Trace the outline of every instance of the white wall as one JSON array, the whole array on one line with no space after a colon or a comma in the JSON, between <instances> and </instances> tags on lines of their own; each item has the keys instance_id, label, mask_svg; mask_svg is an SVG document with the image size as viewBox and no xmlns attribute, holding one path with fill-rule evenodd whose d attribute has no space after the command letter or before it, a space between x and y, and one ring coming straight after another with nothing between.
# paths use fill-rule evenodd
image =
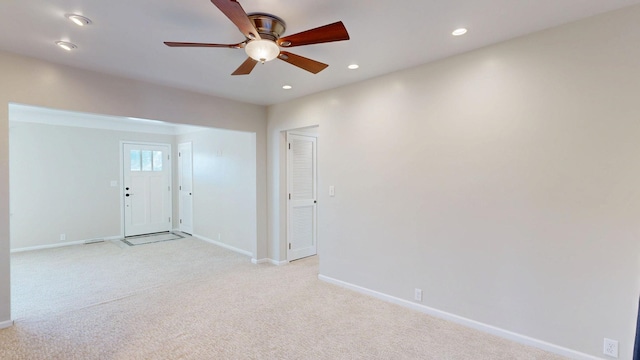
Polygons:
<instances>
[{"instance_id":1,"label":"white wall","mask_svg":"<svg viewBox=\"0 0 640 360\"><path fill-rule=\"evenodd\" d=\"M175 136L61 126L10 121L11 249L18 249L121 236L121 180L120 141L135 141L173 144ZM110 187L111 180L117 181L118 187ZM60 234L66 234L66 241L61 241Z\"/></svg>"},{"instance_id":2,"label":"white wall","mask_svg":"<svg viewBox=\"0 0 640 360\"><path fill-rule=\"evenodd\" d=\"M256 212L255 203L256 175L255 171L256 151L255 146L256 142L255 133L211 129L179 136L176 144L191 142L193 155L193 234L200 237L222 243L236 249L251 253L256 236Z\"/></svg>"},{"instance_id":3,"label":"white wall","mask_svg":"<svg viewBox=\"0 0 640 360\"><path fill-rule=\"evenodd\" d=\"M0 77L3 81L0 90L0 327L10 320L10 277L9 254L10 243L9 214L9 184L8 103L16 103L90 113L141 118L251 132L256 133L256 199L257 241L252 250L257 259L266 257L266 109L262 106L248 104L117 77L60 65L0 51Z\"/></svg>"},{"instance_id":4,"label":"white wall","mask_svg":"<svg viewBox=\"0 0 640 360\"><path fill-rule=\"evenodd\" d=\"M640 130L638 98L640 91L640 7L633 7L357 84L268 107L268 163L270 256L284 260L283 201L280 156L282 130L318 124L322 146L319 158L319 219L320 271L321 275L411 301L414 288L424 289L423 305L583 353L601 357L603 337L620 340L620 359L631 358L640 281ZM328 197L328 186L335 185L336 197Z\"/></svg>"}]
</instances>

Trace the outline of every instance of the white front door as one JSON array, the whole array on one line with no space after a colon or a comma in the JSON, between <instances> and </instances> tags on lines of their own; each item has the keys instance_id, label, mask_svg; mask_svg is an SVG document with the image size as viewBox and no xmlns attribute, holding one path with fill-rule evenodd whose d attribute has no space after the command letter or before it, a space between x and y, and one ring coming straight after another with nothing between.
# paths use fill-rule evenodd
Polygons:
<instances>
[{"instance_id":1,"label":"white front door","mask_svg":"<svg viewBox=\"0 0 640 360\"><path fill-rule=\"evenodd\" d=\"M288 134L287 170L288 184L288 236L287 259L291 261L317 254L317 238L316 219L317 207L316 196L317 192L316 175L316 137L302 135Z\"/></svg>"},{"instance_id":2,"label":"white front door","mask_svg":"<svg viewBox=\"0 0 640 360\"><path fill-rule=\"evenodd\" d=\"M192 147L192 143L187 143L179 144L178 154L179 174L179 225L180 231L190 234L193 234L193 194L193 186Z\"/></svg>"},{"instance_id":3,"label":"white front door","mask_svg":"<svg viewBox=\"0 0 640 360\"><path fill-rule=\"evenodd\" d=\"M170 145L159 145L123 143L123 175L124 197L124 236L130 236L167 231L171 231L171 197L170 176L171 172L170 151Z\"/></svg>"}]
</instances>

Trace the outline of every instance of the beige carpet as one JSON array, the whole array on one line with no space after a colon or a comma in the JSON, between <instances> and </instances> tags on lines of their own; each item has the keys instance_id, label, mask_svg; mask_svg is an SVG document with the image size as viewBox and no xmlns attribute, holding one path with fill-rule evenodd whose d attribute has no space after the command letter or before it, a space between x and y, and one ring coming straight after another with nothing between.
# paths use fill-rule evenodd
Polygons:
<instances>
[{"instance_id":1,"label":"beige carpet","mask_svg":"<svg viewBox=\"0 0 640 360\"><path fill-rule=\"evenodd\" d=\"M517 344L325 283L317 280L317 257L301 260L286 266L252 265L248 258L204 242L189 238L132 247L112 242L12 254L13 312L16 326L0 331L0 359L357 359L525 359L556 360L560 357Z\"/></svg>"}]
</instances>

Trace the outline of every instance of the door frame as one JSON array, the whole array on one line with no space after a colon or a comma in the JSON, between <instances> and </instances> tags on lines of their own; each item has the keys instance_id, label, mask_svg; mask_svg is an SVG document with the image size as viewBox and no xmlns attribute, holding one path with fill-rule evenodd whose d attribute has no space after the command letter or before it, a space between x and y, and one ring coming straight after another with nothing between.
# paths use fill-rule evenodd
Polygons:
<instances>
[{"instance_id":1,"label":"door frame","mask_svg":"<svg viewBox=\"0 0 640 360\"><path fill-rule=\"evenodd\" d=\"M119 193L120 201L120 236L123 240L125 237L125 221L126 223L124 207L125 206L124 199L125 195L124 184L124 145L127 144L161 146L167 146L169 149L168 153L170 157L168 163L169 167L168 172L170 188L169 201L169 213L171 217L171 224L170 228L174 229L173 222L174 224L173 203L173 185L174 181L173 176L173 164L172 143L145 142L141 141L136 141L120 140L119 145L120 181L119 187L120 189Z\"/></svg>"},{"instance_id":2,"label":"door frame","mask_svg":"<svg viewBox=\"0 0 640 360\"><path fill-rule=\"evenodd\" d=\"M303 129L317 129L319 126L312 126L310 127L285 131L285 167L285 195L286 199L285 214L285 240L284 244L286 253L286 257L285 262L288 263L292 261L290 255L289 243L291 238L290 229L290 200L287 198L290 191L291 182L290 177L290 152L287 148L289 143L289 135L295 135L312 137L316 138L314 156L314 170L315 176L314 180L315 186L316 209L315 210L314 227L316 247L316 256L319 252L318 248L319 238L317 228L319 207L317 202L318 196L318 180L319 178L317 162L318 154L318 144L319 134L306 132Z\"/></svg>"}]
</instances>

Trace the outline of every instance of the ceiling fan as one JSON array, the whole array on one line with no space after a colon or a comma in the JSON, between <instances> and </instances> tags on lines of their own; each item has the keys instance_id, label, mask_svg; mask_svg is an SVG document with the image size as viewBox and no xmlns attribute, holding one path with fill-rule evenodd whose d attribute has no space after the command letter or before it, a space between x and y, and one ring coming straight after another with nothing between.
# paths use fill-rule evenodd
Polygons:
<instances>
[{"instance_id":1,"label":"ceiling fan","mask_svg":"<svg viewBox=\"0 0 640 360\"><path fill-rule=\"evenodd\" d=\"M211 47L244 49L249 57L231 75L249 75L258 62L264 63L277 58L315 74L325 69L329 65L286 51L280 50L280 47L285 48L345 40L349 40L348 32L342 22L337 22L281 38L286 29L286 23L281 19L273 15L264 13L253 13L247 14L236 0L212 0L210 1L235 24L246 39L240 43L234 44L193 43L185 42L163 42L169 47Z\"/></svg>"}]
</instances>

